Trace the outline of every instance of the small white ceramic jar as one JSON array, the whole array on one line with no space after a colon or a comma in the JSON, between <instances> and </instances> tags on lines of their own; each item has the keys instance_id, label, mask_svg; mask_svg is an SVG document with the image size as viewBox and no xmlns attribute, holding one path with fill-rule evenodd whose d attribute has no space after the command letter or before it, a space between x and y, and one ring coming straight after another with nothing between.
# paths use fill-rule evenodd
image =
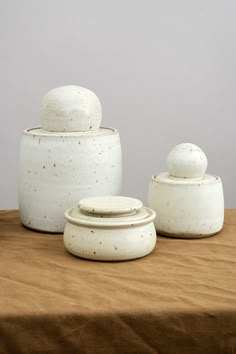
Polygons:
<instances>
[{"instance_id":1,"label":"small white ceramic jar","mask_svg":"<svg viewBox=\"0 0 236 354\"><path fill-rule=\"evenodd\" d=\"M203 151L197 146L193 144L179 144L169 154L167 159L168 173L161 173L152 177L149 187L148 196L148 206L156 211L157 216L154 222L158 233L164 235L172 237L191 238L197 238L210 236L218 232L222 229L224 220L224 201L222 184L221 179L217 176L205 174L207 166L207 158Z\"/></svg>"},{"instance_id":2,"label":"small white ceramic jar","mask_svg":"<svg viewBox=\"0 0 236 354\"><path fill-rule=\"evenodd\" d=\"M142 257L148 254L154 249L156 242L156 233L153 221L156 215L154 211L148 208L144 208L139 200L125 197L108 197L88 198L81 200L79 206L67 210L65 214L66 222L64 233L64 244L66 249L74 255L87 259L105 261L115 261L128 260Z\"/></svg>"},{"instance_id":3,"label":"small white ceramic jar","mask_svg":"<svg viewBox=\"0 0 236 354\"><path fill-rule=\"evenodd\" d=\"M116 129L100 127L102 113L100 103L96 95L87 89L75 86L65 86L51 90L43 99L41 110L41 118L42 128L34 128L25 130L21 139L20 152L19 210L21 222L26 226L36 230L51 232L63 232L65 223L64 214L67 209L78 202L82 198L99 195L117 195L121 192L122 165L121 148L119 134Z\"/></svg>"}]
</instances>

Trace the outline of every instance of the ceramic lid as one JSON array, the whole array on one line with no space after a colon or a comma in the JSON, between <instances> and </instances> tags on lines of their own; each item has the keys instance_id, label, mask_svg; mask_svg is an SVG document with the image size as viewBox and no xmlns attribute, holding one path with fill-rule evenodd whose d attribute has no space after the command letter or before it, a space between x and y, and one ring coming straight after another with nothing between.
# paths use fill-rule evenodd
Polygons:
<instances>
[{"instance_id":1,"label":"ceramic lid","mask_svg":"<svg viewBox=\"0 0 236 354\"><path fill-rule=\"evenodd\" d=\"M142 208L143 204L140 200L127 197L115 196L117 197L111 196L107 196L103 197L98 197L88 198L81 200L79 204L79 208L83 211L91 213L97 215L110 215L114 216L119 215L127 215L134 214L138 209Z\"/></svg>"},{"instance_id":2,"label":"ceramic lid","mask_svg":"<svg viewBox=\"0 0 236 354\"><path fill-rule=\"evenodd\" d=\"M168 155L167 160L167 165L170 176L178 178L202 178L206 172L207 164L207 158L204 152L196 145L189 143L184 143L176 146L172 149Z\"/></svg>"},{"instance_id":3,"label":"ceramic lid","mask_svg":"<svg viewBox=\"0 0 236 354\"><path fill-rule=\"evenodd\" d=\"M107 227L113 227L132 226L140 224L145 224L154 220L156 215L154 211L148 208L145 208L140 200L119 196L107 196L103 197L86 198L80 201L79 206L67 210L65 214L65 218L72 223L90 226Z\"/></svg>"},{"instance_id":4,"label":"ceramic lid","mask_svg":"<svg viewBox=\"0 0 236 354\"><path fill-rule=\"evenodd\" d=\"M207 167L208 162L205 154L197 145L190 143L184 143L176 146L170 151L167 157L167 164L168 172L158 174L153 176L152 179L161 183L174 184L206 184L218 182L221 179L217 176L205 174Z\"/></svg>"},{"instance_id":5,"label":"ceramic lid","mask_svg":"<svg viewBox=\"0 0 236 354\"><path fill-rule=\"evenodd\" d=\"M89 89L78 86L69 85L55 88L51 90L43 97L41 105L40 116L42 128L47 131L56 132L73 132L77 131L79 132L94 131L98 130L101 124L102 116L102 110L100 102L97 96L91 91Z\"/></svg>"}]
</instances>

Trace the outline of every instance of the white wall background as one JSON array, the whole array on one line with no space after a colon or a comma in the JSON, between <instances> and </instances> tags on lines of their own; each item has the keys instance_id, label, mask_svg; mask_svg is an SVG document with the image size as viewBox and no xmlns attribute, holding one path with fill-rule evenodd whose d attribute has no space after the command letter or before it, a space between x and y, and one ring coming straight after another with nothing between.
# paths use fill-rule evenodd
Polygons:
<instances>
[{"instance_id":1,"label":"white wall background","mask_svg":"<svg viewBox=\"0 0 236 354\"><path fill-rule=\"evenodd\" d=\"M39 108L41 97L51 88L66 84L75 84L89 88L97 94L103 105L103 125L112 126L119 129L122 141L124 161L124 194L138 197L145 200L149 179L152 174L165 170L165 157L171 147L180 142L192 142L201 146L208 156L209 163L208 172L220 175L224 184L226 207L236 207L236 168L235 164L236 102L236 2L232 0L118 0L39 0L0 0L0 122L0 209L17 208L18 149L21 132L25 127L39 126Z\"/></svg>"}]
</instances>

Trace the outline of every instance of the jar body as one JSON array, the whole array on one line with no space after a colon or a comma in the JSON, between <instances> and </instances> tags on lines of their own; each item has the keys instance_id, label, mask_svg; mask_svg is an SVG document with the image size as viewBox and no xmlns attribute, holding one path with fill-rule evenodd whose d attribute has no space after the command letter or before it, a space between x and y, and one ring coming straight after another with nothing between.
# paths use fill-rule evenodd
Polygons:
<instances>
[{"instance_id":1,"label":"jar body","mask_svg":"<svg viewBox=\"0 0 236 354\"><path fill-rule=\"evenodd\" d=\"M63 232L65 223L64 216L64 212L73 205L77 205L80 199L91 196L115 195L119 195L121 191L122 167L122 161L119 134L116 129L104 128L100 128L99 132L75 133L53 133L47 132L39 128L25 130L21 140L20 153L19 207L20 217L22 223L26 226L37 230L49 232Z\"/></svg>"},{"instance_id":2,"label":"jar body","mask_svg":"<svg viewBox=\"0 0 236 354\"><path fill-rule=\"evenodd\" d=\"M64 235L64 244L66 249L71 253L77 256L88 259L104 261L115 261L128 260L142 257L147 255L154 249L156 242L156 231L153 222L142 225L135 225L132 227L129 225L125 227L115 228L101 228L93 226L89 227L82 225L76 225L67 221L65 228Z\"/></svg>"},{"instance_id":3,"label":"jar body","mask_svg":"<svg viewBox=\"0 0 236 354\"><path fill-rule=\"evenodd\" d=\"M209 176L209 184L207 180L203 181L179 183L165 183L153 177L149 185L148 198L148 206L154 210L157 215L154 221L156 229L159 234L175 237L188 238L197 238L210 236L220 231L223 227L224 215L224 201L222 183L219 177Z\"/></svg>"}]
</instances>

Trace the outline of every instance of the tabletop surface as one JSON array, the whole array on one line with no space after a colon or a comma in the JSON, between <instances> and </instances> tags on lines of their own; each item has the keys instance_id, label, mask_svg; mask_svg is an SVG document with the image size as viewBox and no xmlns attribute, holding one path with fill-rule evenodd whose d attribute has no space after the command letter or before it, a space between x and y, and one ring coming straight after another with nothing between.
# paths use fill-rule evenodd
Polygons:
<instances>
[{"instance_id":1,"label":"tabletop surface","mask_svg":"<svg viewBox=\"0 0 236 354\"><path fill-rule=\"evenodd\" d=\"M156 248L150 255L140 259L124 262L97 262L80 259L68 254L63 245L63 236L59 234L38 233L25 228L20 224L17 211L0 211L0 339L0 352L28 353L32 352L83 353L191 353L236 353L236 209L225 210L225 222L223 230L213 237L191 240L166 238L158 236Z\"/></svg>"}]
</instances>

